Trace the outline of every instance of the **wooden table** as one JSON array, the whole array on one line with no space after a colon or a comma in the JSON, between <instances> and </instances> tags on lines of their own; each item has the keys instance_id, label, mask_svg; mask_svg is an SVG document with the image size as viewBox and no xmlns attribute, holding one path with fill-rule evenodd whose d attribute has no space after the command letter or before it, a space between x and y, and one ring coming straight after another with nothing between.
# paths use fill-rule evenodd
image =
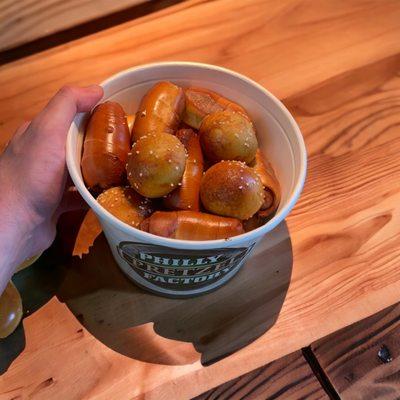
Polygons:
<instances>
[{"instance_id":1,"label":"wooden table","mask_svg":"<svg viewBox=\"0 0 400 400\"><path fill-rule=\"evenodd\" d=\"M60 86L66 83L83 85L99 81L120 70L138 64L160 60L193 60L221 65L238 71L256 80L284 101L299 123L304 135L309 154L308 178L301 200L264 250L291 257L289 287L284 279L280 285L267 285L261 303L253 303L254 310L261 306L259 316L268 313L270 301L284 295L284 300L274 325L254 341L206 367L202 366L199 354L191 343L173 339L168 333L155 334L147 313L162 319L163 310L185 310L185 304L150 297L141 292L135 293L135 306L144 322L134 332L139 346L142 339L145 351L126 356L115 351L92 335L69 310L74 306L54 296L24 320L26 347L0 379L0 399L22 398L111 399L187 399L305 346L335 331L391 305L400 300L399 238L400 230L400 157L399 111L400 23L400 5L399 1L322 1L190 0L145 17L0 67L0 148L4 146L16 127L25 119L31 118ZM219 328L214 318L212 343L230 343L233 329ZM201 327L189 306L181 321ZM205 296L199 303L191 302L195 311L207 306L213 311ZM243 302L253 287L245 288L236 283ZM278 272L288 263L278 259ZM204 335L199 341L206 347L209 337ZM256 282L249 271L245 282ZM250 331L257 328L261 322L253 321ZM99 241L98 251L106 251ZM179 317L169 326L179 325ZM228 320L234 328L234 315Z\"/></svg>"}]
</instances>

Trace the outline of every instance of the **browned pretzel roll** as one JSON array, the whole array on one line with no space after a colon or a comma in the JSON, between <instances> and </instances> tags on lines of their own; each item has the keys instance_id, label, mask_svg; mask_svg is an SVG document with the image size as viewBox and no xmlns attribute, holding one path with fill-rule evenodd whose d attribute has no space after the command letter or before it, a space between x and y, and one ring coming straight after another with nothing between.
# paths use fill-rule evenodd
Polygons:
<instances>
[{"instance_id":1,"label":"browned pretzel roll","mask_svg":"<svg viewBox=\"0 0 400 400\"><path fill-rule=\"evenodd\" d=\"M215 214L237 218L243 220L250 218L259 210L263 203L264 198L263 187L260 179L253 169L238 161L223 161L214 165L206 171L201 182L200 195L203 206L209 211Z\"/></svg>"},{"instance_id":2,"label":"browned pretzel roll","mask_svg":"<svg viewBox=\"0 0 400 400\"><path fill-rule=\"evenodd\" d=\"M141 229L147 232L160 236L177 239L186 240L210 240L223 239L238 235L244 232L242 224L239 220L232 218L228 218L199 212L187 211L179 211L163 212L157 211L141 223Z\"/></svg>"},{"instance_id":3,"label":"browned pretzel roll","mask_svg":"<svg viewBox=\"0 0 400 400\"><path fill-rule=\"evenodd\" d=\"M108 101L100 104L95 108L88 123L84 143L81 164L83 177L86 184L89 188L99 188L103 189L122 184L125 178L125 166L130 148L130 135L124 110L118 103Z\"/></svg>"},{"instance_id":4,"label":"browned pretzel roll","mask_svg":"<svg viewBox=\"0 0 400 400\"><path fill-rule=\"evenodd\" d=\"M199 195L200 187L203 171L203 157L198 135L191 129L181 129L176 133L176 137L184 144L188 155L182 181L179 187L167 195L167 196L164 200L164 205L170 209L174 209L198 211L199 209Z\"/></svg>"},{"instance_id":5,"label":"browned pretzel roll","mask_svg":"<svg viewBox=\"0 0 400 400\"><path fill-rule=\"evenodd\" d=\"M169 133L173 134L178 127L184 107L184 95L182 89L168 81L156 83L143 98L141 102L133 125L132 135L134 142L145 135L150 134Z\"/></svg>"},{"instance_id":6,"label":"browned pretzel roll","mask_svg":"<svg viewBox=\"0 0 400 400\"><path fill-rule=\"evenodd\" d=\"M281 192L279 183L276 177L273 169L270 163L265 160L262 155L261 151L258 148L255 159L252 165L251 165L253 169L257 174L259 176L264 188L264 201L258 214L262 217L266 218L274 213L277 209L279 205L281 198Z\"/></svg>"},{"instance_id":7,"label":"browned pretzel roll","mask_svg":"<svg viewBox=\"0 0 400 400\"><path fill-rule=\"evenodd\" d=\"M127 224L135 227L139 227L140 223L154 211L151 200L148 199L141 196L129 187L115 187L107 190L98 196L97 200L99 204L116 217Z\"/></svg>"},{"instance_id":8,"label":"browned pretzel roll","mask_svg":"<svg viewBox=\"0 0 400 400\"><path fill-rule=\"evenodd\" d=\"M166 133L159 133L156 135L152 134L144 136L134 143L127 164L128 179L132 187L140 194L146 197L153 198L161 197L169 193L176 188L181 181L185 169L186 157L185 147L177 137Z\"/></svg>"},{"instance_id":9,"label":"browned pretzel roll","mask_svg":"<svg viewBox=\"0 0 400 400\"><path fill-rule=\"evenodd\" d=\"M230 100L223 97L217 93L207 89L194 87L185 88L185 110L182 119L188 125L196 129L199 129L202 121L206 115L213 113L217 111L229 110L241 113L250 120L244 108Z\"/></svg>"},{"instance_id":10,"label":"browned pretzel roll","mask_svg":"<svg viewBox=\"0 0 400 400\"><path fill-rule=\"evenodd\" d=\"M249 163L254 159L258 145L256 135L252 123L240 113L228 111L218 111L205 117L200 127L200 140L202 148L206 158L213 162L217 162L223 160L235 160Z\"/></svg>"}]
</instances>

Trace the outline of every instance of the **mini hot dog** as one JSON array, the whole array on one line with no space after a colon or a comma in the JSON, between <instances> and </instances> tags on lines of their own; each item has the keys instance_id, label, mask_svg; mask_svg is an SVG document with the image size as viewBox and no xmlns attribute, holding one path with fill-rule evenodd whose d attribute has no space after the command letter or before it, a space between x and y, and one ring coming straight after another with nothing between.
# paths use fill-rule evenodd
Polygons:
<instances>
[{"instance_id":1,"label":"mini hot dog","mask_svg":"<svg viewBox=\"0 0 400 400\"><path fill-rule=\"evenodd\" d=\"M84 143L81 164L83 177L87 186L92 189L99 188L104 189L122 184L125 178L126 173L125 166L130 148L130 135L124 110L118 103L108 101L100 104L95 108L88 123Z\"/></svg>"},{"instance_id":2,"label":"mini hot dog","mask_svg":"<svg viewBox=\"0 0 400 400\"><path fill-rule=\"evenodd\" d=\"M252 165L253 170L255 171L260 178L264 188L264 201L258 214L261 217L266 218L272 214L276 211L279 205L281 199L281 195L280 186L273 169L269 162L265 161L259 148L256 153L256 156Z\"/></svg>"},{"instance_id":3,"label":"mini hot dog","mask_svg":"<svg viewBox=\"0 0 400 400\"><path fill-rule=\"evenodd\" d=\"M207 89L195 87L190 87L185 90L185 108L182 119L188 125L195 129L199 129L202 121L206 116L214 112L228 110L240 113L250 120L249 116L244 108L232 101L222 96L217 93Z\"/></svg>"},{"instance_id":4,"label":"mini hot dog","mask_svg":"<svg viewBox=\"0 0 400 400\"><path fill-rule=\"evenodd\" d=\"M133 126L132 133L133 140L135 141L148 134L168 133L173 134L178 127L181 119L181 115L184 109L184 98L183 89L167 81L156 83L146 94L141 101Z\"/></svg>"},{"instance_id":5,"label":"mini hot dog","mask_svg":"<svg viewBox=\"0 0 400 400\"><path fill-rule=\"evenodd\" d=\"M182 142L186 149L188 156L186 160L185 170L179 187L167 195L167 196L164 200L164 204L167 208L177 210L186 210L199 211L199 195L200 187L203 171L203 158L198 135L191 129L181 129L176 133L176 137Z\"/></svg>"},{"instance_id":6,"label":"mini hot dog","mask_svg":"<svg viewBox=\"0 0 400 400\"><path fill-rule=\"evenodd\" d=\"M141 223L141 229L147 232L160 236L177 239L186 240L208 240L223 239L238 235L244 232L242 224L239 220L232 218L228 218L199 212L189 211L173 211L167 212L157 211Z\"/></svg>"}]
</instances>

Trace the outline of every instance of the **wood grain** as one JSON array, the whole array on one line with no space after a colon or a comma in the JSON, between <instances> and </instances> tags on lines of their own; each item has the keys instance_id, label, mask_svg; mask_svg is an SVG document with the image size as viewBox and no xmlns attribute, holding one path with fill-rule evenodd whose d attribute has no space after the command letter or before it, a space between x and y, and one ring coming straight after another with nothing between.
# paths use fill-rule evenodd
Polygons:
<instances>
[{"instance_id":1,"label":"wood grain","mask_svg":"<svg viewBox=\"0 0 400 400\"><path fill-rule=\"evenodd\" d=\"M248 346L205 368L199 361L182 365L163 365L130 358L112 350L99 341L77 321L66 306L54 298L24 321L26 348L0 379L0 398L32 394L39 387L42 392L35 397L68 395L72 398L187 399L305 346L320 338L397 302L400 291L400 251L397 245L400 233L400 157L400 138L396 131L399 120L400 95L399 66L400 3L396 1L347 1L340 4L333 0L313 2L303 0L278 2L250 0L239 2L232 0L202 1L191 0L155 14L9 65L0 68L0 141L3 146L15 127L25 118L30 118L63 83L89 84L129 66L148 61L181 59L210 62L232 68L252 77L283 99L299 122L310 153L307 182L301 199L287 220L293 248L293 270L288 292L275 326ZM45 385L51 377L53 384Z\"/></svg>"},{"instance_id":2,"label":"wood grain","mask_svg":"<svg viewBox=\"0 0 400 400\"><path fill-rule=\"evenodd\" d=\"M10 0L2 0L0 6L0 51L8 49L63 30L77 25L145 2L150 0L121 0L117 1L99 0L42 0L39 2L35 1L23 0L16 1Z\"/></svg>"},{"instance_id":3,"label":"wood grain","mask_svg":"<svg viewBox=\"0 0 400 400\"><path fill-rule=\"evenodd\" d=\"M281 98L296 94L339 74L396 54L400 50L399 33L399 5L397 1L347 1L339 7L334 0L312 2L305 0L288 0L277 2L270 0L246 0L238 2L234 0L190 0L142 18L56 48L0 68L0 84L3 89L0 95L0 149L23 121L28 120L39 111L60 86L67 83L84 85L98 82L123 69L143 63L162 60L183 60L207 62L231 68L251 77Z\"/></svg>"},{"instance_id":4,"label":"wood grain","mask_svg":"<svg viewBox=\"0 0 400 400\"><path fill-rule=\"evenodd\" d=\"M334 386L341 399L346 400L372 400L376 399L389 400L398 399L400 394L400 381L399 377L400 361L400 305L398 304L377 314L314 343L311 347L319 363L326 373L327 377ZM379 358L378 353L388 349L388 358Z\"/></svg>"},{"instance_id":5,"label":"wood grain","mask_svg":"<svg viewBox=\"0 0 400 400\"><path fill-rule=\"evenodd\" d=\"M321 399L326 400L330 399L323 389L300 351L298 351L273 362L230 381L197 397L193 400L257 400L265 399L284 400L297 400L301 399L314 400Z\"/></svg>"}]
</instances>

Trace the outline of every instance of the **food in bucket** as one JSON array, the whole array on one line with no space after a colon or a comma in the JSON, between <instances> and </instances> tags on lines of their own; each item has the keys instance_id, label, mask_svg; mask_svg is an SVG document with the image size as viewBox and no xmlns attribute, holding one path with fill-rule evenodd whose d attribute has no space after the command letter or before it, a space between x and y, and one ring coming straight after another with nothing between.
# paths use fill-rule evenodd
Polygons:
<instances>
[{"instance_id":1,"label":"food in bucket","mask_svg":"<svg viewBox=\"0 0 400 400\"><path fill-rule=\"evenodd\" d=\"M238 235L244 232L242 224L240 220L233 218L228 218L206 213L194 211L185 211L157 211L141 223L140 228L145 231L160 236L177 239L205 240L220 239Z\"/></svg>"},{"instance_id":2,"label":"food in bucket","mask_svg":"<svg viewBox=\"0 0 400 400\"><path fill-rule=\"evenodd\" d=\"M266 223L277 210L280 200L280 187L270 163L264 159L258 146L255 126L244 108L219 94L203 88L181 88L170 82L158 82L143 97L135 116L127 115L118 103L108 101L95 107L87 125L81 165L85 183L103 207L117 218L131 226L159 236L184 240L205 240L226 239L256 228Z\"/></svg>"},{"instance_id":3,"label":"food in bucket","mask_svg":"<svg viewBox=\"0 0 400 400\"><path fill-rule=\"evenodd\" d=\"M88 188L95 190L100 190L119 185L124 183L126 173L125 166L131 146L130 134L125 113L123 109L118 103L109 101L100 104L95 108L87 125L83 153L81 163L83 177Z\"/></svg>"}]
</instances>

